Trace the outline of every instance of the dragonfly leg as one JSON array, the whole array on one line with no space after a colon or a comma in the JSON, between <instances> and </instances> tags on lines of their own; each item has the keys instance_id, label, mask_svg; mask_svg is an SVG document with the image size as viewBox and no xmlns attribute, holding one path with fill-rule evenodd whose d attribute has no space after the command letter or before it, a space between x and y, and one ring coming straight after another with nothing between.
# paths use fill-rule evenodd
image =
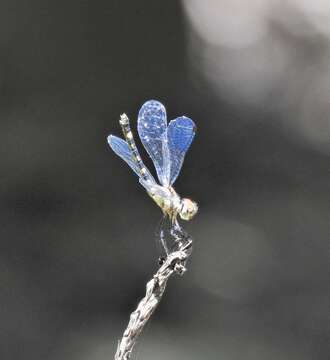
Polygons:
<instances>
[{"instance_id":1,"label":"dragonfly leg","mask_svg":"<svg viewBox=\"0 0 330 360\"><path fill-rule=\"evenodd\" d=\"M173 219L172 221L171 234L175 241L177 243L186 239L187 238L187 234L182 228L178 222L177 219Z\"/></svg>"},{"instance_id":2,"label":"dragonfly leg","mask_svg":"<svg viewBox=\"0 0 330 360\"><path fill-rule=\"evenodd\" d=\"M177 220L178 219L172 219L171 234L171 235L174 240L175 245L172 249L172 251L176 248L182 248L186 246L191 246L192 242L192 241L189 235L180 225Z\"/></svg>"},{"instance_id":3,"label":"dragonfly leg","mask_svg":"<svg viewBox=\"0 0 330 360\"><path fill-rule=\"evenodd\" d=\"M157 241L158 245L160 242L161 252L163 252L165 256L161 256L160 255L159 262L160 266L164 261L166 256L168 256L169 252L166 239L166 224L167 218L166 220L166 215L164 215L161 220L159 224L157 234L156 232L157 237Z\"/></svg>"},{"instance_id":4,"label":"dragonfly leg","mask_svg":"<svg viewBox=\"0 0 330 360\"><path fill-rule=\"evenodd\" d=\"M170 218L166 215L164 215L160 222L157 233L157 243L159 248L160 248L163 255L160 256L158 261L161 266L168 255L174 251L176 251L180 248L184 247L189 246L192 242L188 234L182 229L180 225L176 219Z\"/></svg>"},{"instance_id":5,"label":"dragonfly leg","mask_svg":"<svg viewBox=\"0 0 330 360\"><path fill-rule=\"evenodd\" d=\"M171 235L174 240L175 245L173 246L171 250L174 251L180 249L185 249L185 251L189 251L190 254L192 250L192 240L188 233L182 228L176 218L173 218L171 224ZM181 264L183 271L185 270L186 262L187 261L183 261Z\"/></svg>"}]
</instances>

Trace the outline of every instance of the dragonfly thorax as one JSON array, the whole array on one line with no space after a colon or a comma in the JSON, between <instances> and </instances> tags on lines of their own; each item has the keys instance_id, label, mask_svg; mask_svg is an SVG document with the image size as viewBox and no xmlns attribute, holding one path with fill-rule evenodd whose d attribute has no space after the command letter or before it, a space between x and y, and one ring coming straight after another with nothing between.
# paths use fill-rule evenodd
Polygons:
<instances>
[{"instance_id":1,"label":"dragonfly thorax","mask_svg":"<svg viewBox=\"0 0 330 360\"><path fill-rule=\"evenodd\" d=\"M178 214L183 220L189 220L197 213L198 207L196 203L189 199L184 198L180 198L179 196L172 187L161 187L161 191L159 191L159 188L152 189L149 194L166 215L172 218L176 218Z\"/></svg>"}]
</instances>

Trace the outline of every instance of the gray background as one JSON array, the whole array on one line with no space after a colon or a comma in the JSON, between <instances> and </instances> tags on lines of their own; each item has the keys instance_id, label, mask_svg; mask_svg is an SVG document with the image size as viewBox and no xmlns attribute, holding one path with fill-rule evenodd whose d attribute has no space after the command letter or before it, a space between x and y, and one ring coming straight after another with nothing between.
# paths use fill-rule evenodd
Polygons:
<instances>
[{"instance_id":1,"label":"gray background","mask_svg":"<svg viewBox=\"0 0 330 360\"><path fill-rule=\"evenodd\" d=\"M176 184L177 191L198 201L201 211L192 222L185 225L195 240L194 252L185 277L171 279L165 297L139 342L134 359L315 360L330 358L330 265L329 136L328 87L315 93L326 96L322 104L306 99L301 89L315 89L318 84L306 69L320 69L327 58L328 38L321 34L298 34L273 19L270 30L271 38L265 38L266 71L247 78L240 75L244 66L253 64L251 72L261 68L252 56L258 51L244 46L239 50L206 41L194 27L188 0L184 5L177 1L87 1L3 0L0 5L0 353L1 359L100 360L111 359L131 311L144 293L144 284L157 268L157 250L153 234L161 213L144 192L131 171L106 145L108 133L119 135L118 115L126 111L135 129L138 108L148 99L158 99L166 105L169 119L184 114L195 120L198 132ZM266 81L277 63L276 53L290 48L290 63L275 74L276 81L259 88L258 80ZM310 138L298 130L302 114L313 123L319 113L324 126ZM319 70L319 79L330 79ZM292 17L300 20L304 17L297 12ZM206 26L216 20L206 18Z\"/></svg>"}]
</instances>

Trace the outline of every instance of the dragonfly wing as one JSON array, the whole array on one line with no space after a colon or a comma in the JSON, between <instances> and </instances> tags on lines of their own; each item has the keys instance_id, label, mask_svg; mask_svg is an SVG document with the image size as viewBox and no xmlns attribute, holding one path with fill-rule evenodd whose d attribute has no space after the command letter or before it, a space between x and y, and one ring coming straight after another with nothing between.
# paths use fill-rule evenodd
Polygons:
<instances>
[{"instance_id":1,"label":"dragonfly wing","mask_svg":"<svg viewBox=\"0 0 330 360\"><path fill-rule=\"evenodd\" d=\"M191 144L195 135L196 130L196 126L192 120L187 117L183 116L175 119L170 122L167 131L168 145L170 160L170 185L172 185L175 181L180 172L183 162L185 155Z\"/></svg>"},{"instance_id":2,"label":"dragonfly wing","mask_svg":"<svg viewBox=\"0 0 330 360\"><path fill-rule=\"evenodd\" d=\"M147 192L152 193L152 194L155 193L155 189L159 186L154 179L155 178L145 180L141 176L139 179L140 184L145 188Z\"/></svg>"},{"instance_id":3,"label":"dragonfly wing","mask_svg":"<svg viewBox=\"0 0 330 360\"><path fill-rule=\"evenodd\" d=\"M107 139L110 146L112 150L128 164L131 168L140 178L141 180L139 168L133 158L129 147L127 143L127 142L120 138L112 135L109 135ZM146 174L148 178L148 180L144 182L149 183L156 183L153 177L150 173L146 167Z\"/></svg>"},{"instance_id":4,"label":"dragonfly wing","mask_svg":"<svg viewBox=\"0 0 330 360\"><path fill-rule=\"evenodd\" d=\"M162 185L169 185L170 166L169 151L167 141L167 123L165 107L159 102L154 100L149 100L141 108L138 115L138 132L141 140L146 150L154 163L159 180Z\"/></svg>"},{"instance_id":5,"label":"dragonfly wing","mask_svg":"<svg viewBox=\"0 0 330 360\"><path fill-rule=\"evenodd\" d=\"M161 186L155 182L145 181L144 179L140 178L140 182L146 189L150 194L151 195L160 197L165 199L171 196L170 191L165 188L162 186Z\"/></svg>"}]
</instances>

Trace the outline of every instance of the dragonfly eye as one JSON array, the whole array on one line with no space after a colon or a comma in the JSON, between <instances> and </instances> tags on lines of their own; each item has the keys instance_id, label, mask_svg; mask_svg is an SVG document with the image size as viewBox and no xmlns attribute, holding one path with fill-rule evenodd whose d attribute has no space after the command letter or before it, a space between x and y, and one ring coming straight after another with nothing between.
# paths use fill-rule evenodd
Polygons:
<instances>
[{"instance_id":1,"label":"dragonfly eye","mask_svg":"<svg viewBox=\"0 0 330 360\"><path fill-rule=\"evenodd\" d=\"M192 219L197 212L198 211L198 207L197 203L190 200L190 199L185 198L181 200L182 206L179 214L182 220L188 220Z\"/></svg>"}]
</instances>

